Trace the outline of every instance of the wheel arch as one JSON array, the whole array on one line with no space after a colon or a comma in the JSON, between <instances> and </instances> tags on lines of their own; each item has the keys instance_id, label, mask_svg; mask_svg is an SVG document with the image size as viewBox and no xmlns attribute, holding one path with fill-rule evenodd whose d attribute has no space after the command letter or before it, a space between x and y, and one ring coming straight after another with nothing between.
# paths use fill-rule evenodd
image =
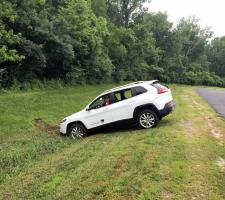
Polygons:
<instances>
[{"instance_id":1,"label":"wheel arch","mask_svg":"<svg viewBox=\"0 0 225 200\"><path fill-rule=\"evenodd\" d=\"M143 110L148 109L153 111L158 115L156 116L160 117L160 115L159 111L155 105L153 104L145 104L140 106L139 106L134 109L133 118L136 119L138 115L139 112Z\"/></svg>"},{"instance_id":2,"label":"wheel arch","mask_svg":"<svg viewBox=\"0 0 225 200\"><path fill-rule=\"evenodd\" d=\"M74 122L70 122L67 126L66 130L67 134L69 130L73 124L78 124L82 125L87 131L87 128L84 124L83 122L79 121L72 121Z\"/></svg>"}]
</instances>

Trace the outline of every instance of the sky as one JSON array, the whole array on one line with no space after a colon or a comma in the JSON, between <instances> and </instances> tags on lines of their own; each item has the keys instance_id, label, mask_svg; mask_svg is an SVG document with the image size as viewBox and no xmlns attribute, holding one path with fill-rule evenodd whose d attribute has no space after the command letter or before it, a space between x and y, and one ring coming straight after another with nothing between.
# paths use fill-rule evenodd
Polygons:
<instances>
[{"instance_id":1,"label":"sky","mask_svg":"<svg viewBox=\"0 0 225 200\"><path fill-rule=\"evenodd\" d=\"M185 17L187 17L195 15L200 20L199 22L202 28L203 27L211 27L211 29L214 33L214 36L225 36L225 0L151 0L151 4L145 6L147 6L151 12L166 11L169 17L168 19L176 25L180 18Z\"/></svg>"}]
</instances>

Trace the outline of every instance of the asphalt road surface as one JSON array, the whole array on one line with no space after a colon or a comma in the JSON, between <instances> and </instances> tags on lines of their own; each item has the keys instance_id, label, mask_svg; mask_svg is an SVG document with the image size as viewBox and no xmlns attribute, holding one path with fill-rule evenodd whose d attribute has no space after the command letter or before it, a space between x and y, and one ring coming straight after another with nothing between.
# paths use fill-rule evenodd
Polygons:
<instances>
[{"instance_id":1,"label":"asphalt road surface","mask_svg":"<svg viewBox=\"0 0 225 200\"><path fill-rule=\"evenodd\" d=\"M215 111L222 115L224 118L225 116L225 90L221 90L207 89L197 89L197 93L201 96L213 107Z\"/></svg>"}]
</instances>

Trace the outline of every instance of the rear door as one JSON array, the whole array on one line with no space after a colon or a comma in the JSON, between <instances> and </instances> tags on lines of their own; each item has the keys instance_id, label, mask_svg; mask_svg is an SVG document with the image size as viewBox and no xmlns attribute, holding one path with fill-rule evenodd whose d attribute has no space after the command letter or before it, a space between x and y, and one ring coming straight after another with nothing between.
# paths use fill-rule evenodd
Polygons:
<instances>
[{"instance_id":1,"label":"rear door","mask_svg":"<svg viewBox=\"0 0 225 200\"><path fill-rule=\"evenodd\" d=\"M133 96L131 88L127 89L114 92L113 94L114 102L111 107L111 112L113 117L113 121L118 121L122 120L129 119L133 118L133 105L135 101L135 99L133 99Z\"/></svg>"}]
</instances>

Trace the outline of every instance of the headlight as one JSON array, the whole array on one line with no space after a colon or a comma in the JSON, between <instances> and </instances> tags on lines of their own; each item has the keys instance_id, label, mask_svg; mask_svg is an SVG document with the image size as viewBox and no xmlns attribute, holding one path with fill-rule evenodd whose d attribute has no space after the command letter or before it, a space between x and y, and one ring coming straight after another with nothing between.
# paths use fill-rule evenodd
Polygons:
<instances>
[{"instance_id":1,"label":"headlight","mask_svg":"<svg viewBox=\"0 0 225 200\"><path fill-rule=\"evenodd\" d=\"M67 122L66 121L67 119L65 117L62 121L61 119L61 123Z\"/></svg>"}]
</instances>

